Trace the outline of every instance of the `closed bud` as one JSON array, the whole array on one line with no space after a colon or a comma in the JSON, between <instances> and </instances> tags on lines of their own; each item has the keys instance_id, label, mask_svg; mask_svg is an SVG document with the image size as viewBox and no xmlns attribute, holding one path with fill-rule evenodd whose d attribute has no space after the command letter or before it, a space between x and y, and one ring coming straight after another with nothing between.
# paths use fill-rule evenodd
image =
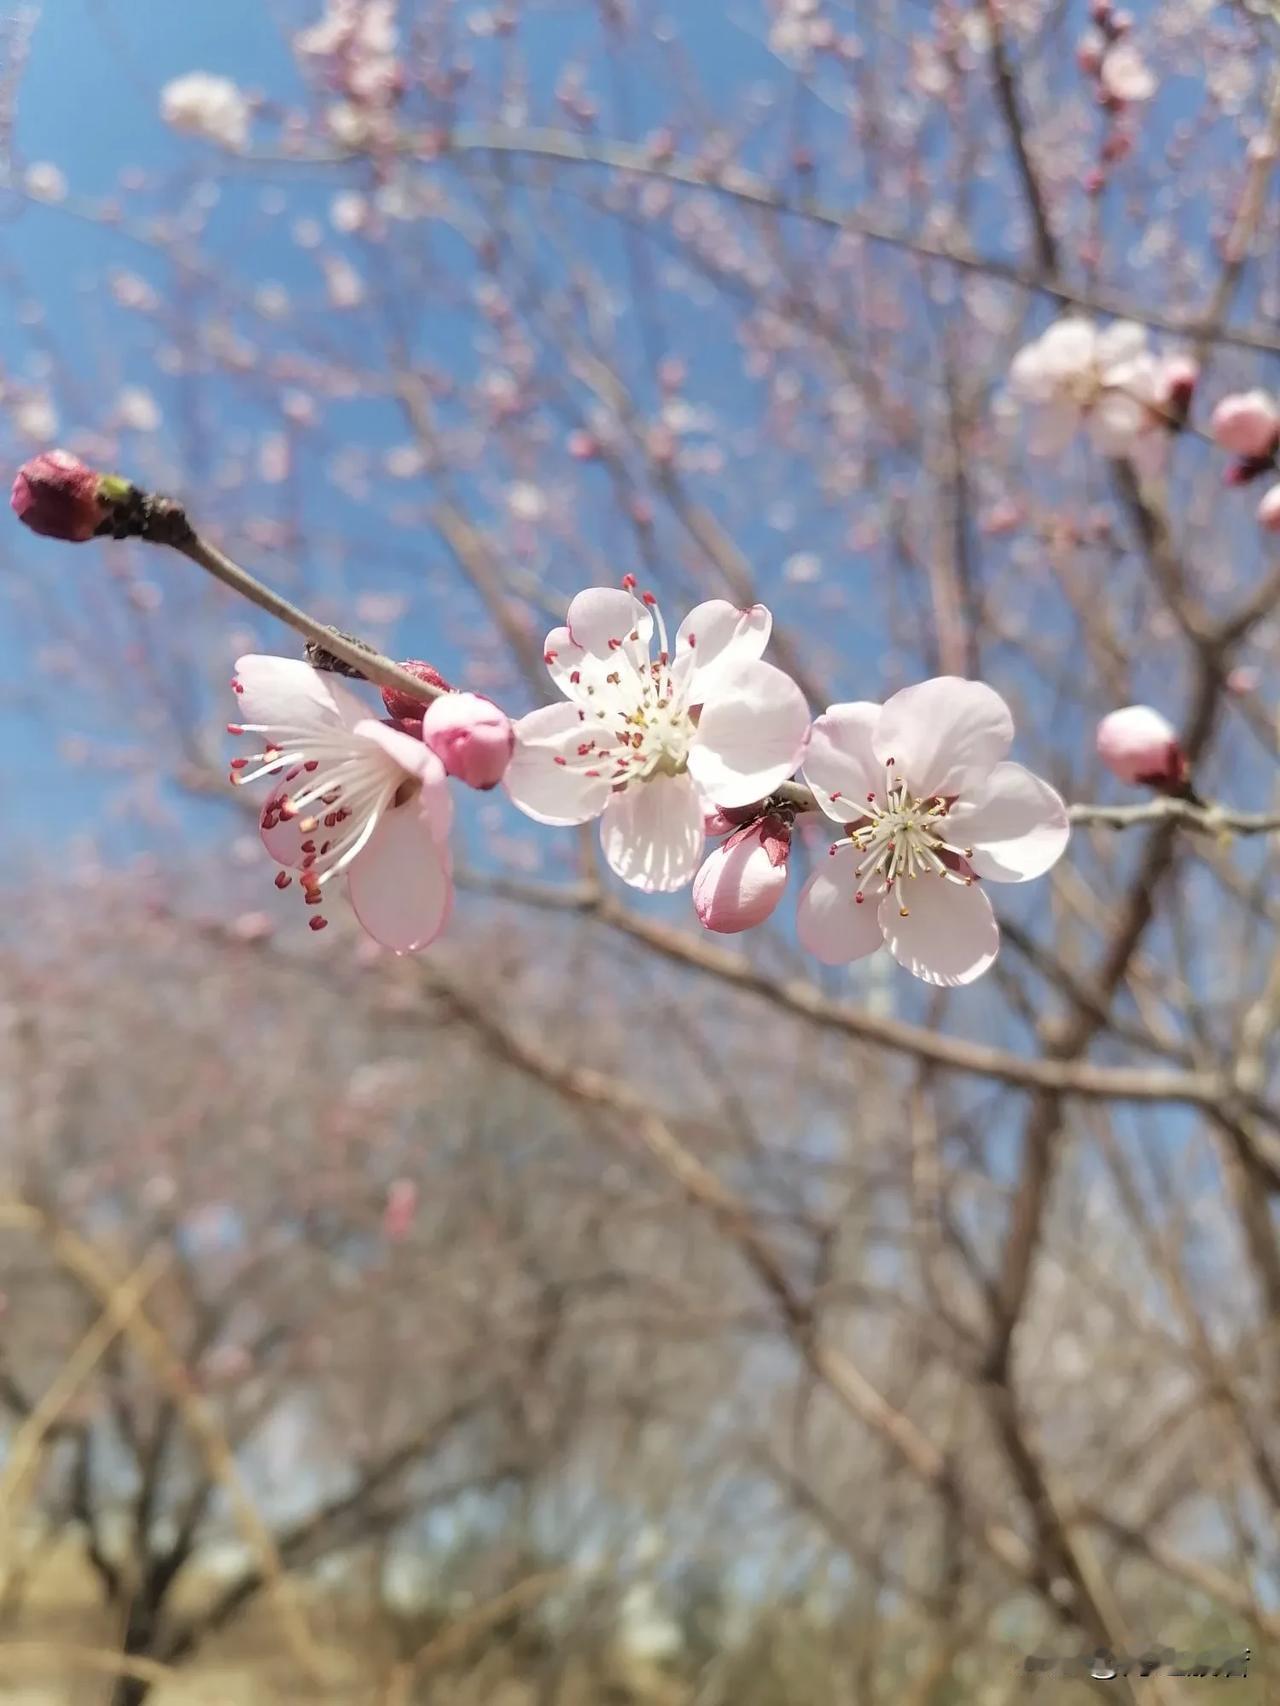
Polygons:
<instances>
[{"instance_id":1,"label":"closed bud","mask_svg":"<svg viewBox=\"0 0 1280 1706\"><path fill-rule=\"evenodd\" d=\"M506 772L515 744L515 729L506 714L489 700L471 693L449 692L434 700L427 708L423 717L422 739L441 761L449 775L476 789L487 790L495 786Z\"/></svg>"},{"instance_id":2,"label":"closed bud","mask_svg":"<svg viewBox=\"0 0 1280 1706\"><path fill-rule=\"evenodd\" d=\"M737 933L764 923L775 909L786 886L791 828L777 817L768 816L738 830L705 860L693 882L694 909L705 928L720 933Z\"/></svg>"},{"instance_id":3,"label":"closed bud","mask_svg":"<svg viewBox=\"0 0 1280 1706\"><path fill-rule=\"evenodd\" d=\"M382 694L384 704L390 716L398 721L408 721L416 724L423 716L427 704L426 700L417 698L406 691L392 687L383 687ZM449 692L449 684L436 668L430 664L419 660L408 660L401 663L399 667L423 682L444 692Z\"/></svg>"},{"instance_id":4,"label":"closed bud","mask_svg":"<svg viewBox=\"0 0 1280 1706\"><path fill-rule=\"evenodd\" d=\"M112 506L104 490L103 476L65 451L55 450L40 454L23 465L15 477L10 504L22 523L38 534L71 542L83 542L93 538L111 513Z\"/></svg>"},{"instance_id":5,"label":"closed bud","mask_svg":"<svg viewBox=\"0 0 1280 1706\"><path fill-rule=\"evenodd\" d=\"M1221 448L1250 462L1271 458L1280 440L1280 417L1271 398L1262 390L1256 389L1246 393L1233 394L1223 398L1214 409L1210 422L1210 430L1215 443Z\"/></svg>"},{"instance_id":6,"label":"closed bud","mask_svg":"<svg viewBox=\"0 0 1280 1706\"><path fill-rule=\"evenodd\" d=\"M1097 753L1115 776L1131 785L1145 785L1167 793L1184 793L1187 782L1187 765L1174 728L1160 713L1147 706L1130 706L1111 712L1098 725L1096 740Z\"/></svg>"}]
</instances>

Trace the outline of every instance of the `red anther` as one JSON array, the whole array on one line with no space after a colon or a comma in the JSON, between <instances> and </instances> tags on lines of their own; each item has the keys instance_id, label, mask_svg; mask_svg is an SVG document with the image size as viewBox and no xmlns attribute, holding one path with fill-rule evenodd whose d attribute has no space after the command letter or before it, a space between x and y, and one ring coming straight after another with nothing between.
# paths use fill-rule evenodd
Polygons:
<instances>
[{"instance_id":1,"label":"red anther","mask_svg":"<svg viewBox=\"0 0 1280 1706\"><path fill-rule=\"evenodd\" d=\"M328 921L322 916L318 915L313 917L309 920L309 928L313 931L318 931L326 928Z\"/></svg>"},{"instance_id":2,"label":"red anther","mask_svg":"<svg viewBox=\"0 0 1280 1706\"><path fill-rule=\"evenodd\" d=\"M868 803L875 803L876 797L874 791L869 791L866 797Z\"/></svg>"},{"instance_id":3,"label":"red anther","mask_svg":"<svg viewBox=\"0 0 1280 1706\"><path fill-rule=\"evenodd\" d=\"M301 843L301 851L305 854L314 855L316 851L316 846L314 840L308 840Z\"/></svg>"},{"instance_id":4,"label":"red anther","mask_svg":"<svg viewBox=\"0 0 1280 1706\"><path fill-rule=\"evenodd\" d=\"M863 891L858 890L855 894L855 903L860 905L864 903L865 897Z\"/></svg>"},{"instance_id":5,"label":"red anther","mask_svg":"<svg viewBox=\"0 0 1280 1706\"><path fill-rule=\"evenodd\" d=\"M647 591L642 595L643 601L647 606L652 607L656 606L656 597L651 591Z\"/></svg>"},{"instance_id":6,"label":"red anther","mask_svg":"<svg viewBox=\"0 0 1280 1706\"><path fill-rule=\"evenodd\" d=\"M282 870L277 873L274 879L275 887L282 891L291 885L292 879L288 872Z\"/></svg>"},{"instance_id":7,"label":"red anther","mask_svg":"<svg viewBox=\"0 0 1280 1706\"><path fill-rule=\"evenodd\" d=\"M580 683L581 679L581 671L576 669L570 673L569 679L571 684L576 685Z\"/></svg>"},{"instance_id":8,"label":"red anther","mask_svg":"<svg viewBox=\"0 0 1280 1706\"><path fill-rule=\"evenodd\" d=\"M621 639L614 638L610 638L608 642L608 647L610 651L615 651L621 648L623 643Z\"/></svg>"},{"instance_id":9,"label":"red anther","mask_svg":"<svg viewBox=\"0 0 1280 1706\"><path fill-rule=\"evenodd\" d=\"M833 845L828 848L828 856L835 856L838 850L837 845Z\"/></svg>"},{"instance_id":10,"label":"red anther","mask_svg":"<svg viewBox=\"0 0 1280 1706\"><path fill-rule=\"evenodd\" d=\"M307 773L314 773L319 767L319 761L312 759L304 762L302 767Z\"/></svg>"},{"instance_id":11,"label":"red anther","mask_svg":"<svg viewBox=\"0 0 1280 1706\"><path fill-rule=\"evenodd\" d=\"M544 652L544 663L549 666L557 660L559 654L555 651L549 649Z\"/></svg>"},{"instance_id":12,"label":"red anther","mask_svg":"<svg viewBox=\"0 0 1280 1706\"><path fill-rule=\"evenodd\" d=\"M637 577L631 573L626 573L622 578L622 587L626 590L630 591L634 590L637 584Z\"/></svg>"},{"instance_id":13,"label":"red anther","mask_svg":"<svg viewBox=\"0 0 1280 1706\"><path fill-rule=\"evenodd\" d=\"M228 723L226 726L226 732L231 735L236 736L242 735L245 731L243 725Z\"/></svg>"},{"instance_id":14,"label":"red anther","mask_svg":"<svg viewBox=\"0 0 1280 1706\"><path fill-rule=\"evenodd\" d=\"M320 904L322 900L322 893L318 886L316 888L304 890L304 901L306 905L311 906Z\"/></svg>"},{"instance_id":15,"label":"red anther","mask_svg":"<svg viewBox=\"0 0 1280 1706\"><path fill-rule=\"evenodd\" d=\"M558 766L567 767L567 759L561 755L555 755L554 761Z\"/></svg>"},{"instance_id":16,"label":"red anther","mask_svg":"<svg viewBox=\"0 0 1280 1706\"><path fill-rule=\"evenodd\" d=\"M232 690L238 694L243 694L245 690L243 684L238 681L232 681Z\"/></svg>"},{"instance_id":17,"label":"red anther","mask_svg":"<svg viewBox=\"0 0 1280 1706\"><path fill-rule=\"evenodd\" d=\"M696 644L696 636L694 633L690 633L688 637L688 644L690 648L694 648Z\"/></svg>"},{"instance_id":18,"label":"red anther","mask_svg":"<svg viewBox=\"0 0 1280 1706\"><path fill-rule=\"evenodd\" d=\"M237 757L230 760L230 768L234 771L238 771L243 769L247 766L248 760L244 757Z\"/></svg>"}]
</instances>

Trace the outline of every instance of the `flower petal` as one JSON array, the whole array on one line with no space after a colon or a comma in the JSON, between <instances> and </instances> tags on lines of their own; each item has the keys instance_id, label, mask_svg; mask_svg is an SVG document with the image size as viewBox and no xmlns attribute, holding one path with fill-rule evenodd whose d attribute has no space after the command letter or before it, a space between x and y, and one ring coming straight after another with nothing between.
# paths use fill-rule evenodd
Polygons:
<instances>
[{"instance_id":1,"label":"flower petal","mask_svg":"<svg viewBox=\"0 0 1280 1706\"><path fill-rule=\"evenodd\" d=\"M877 899L883 888L867 886L862 904L854 899L859 887L855 871L861 857L853 847L845 844L826 857L801 892L797 912L797 935L802 947L825 964L841 964L867 956L883 945L883 932L878 918Z\"/></svg>"},{"instance_id":2,"label":"flower petal","mask_svg":"<svg viewBox=\"0 0 1280 1706\"><path fill-rule=\"evenodd\" d=\"M601 845L610 868L628 885L651 892L667 892L686 887L697 870L704 845L703 806L690 775L670 776L659 774L633 783L611 797L601 822Z\"/></svg>"},{"instance_id":3,"label":"flower petal","mask_svg":"<svg viewBox=\"0 0 1280 1706\"><path fill-rule=\"evenodd\" d=\"M442 932L451 910L453 889L448 851L435 838L430 816L420 799L385 811L365 848L353 862L348 875L349 894L354 911L363 928L375 941L401 955L428 946Z\"/></svg>"},{"instance_id":4,"label":"flower petal","mask_svg":"<svg viewBox=\"0 0 1280 1706\"><path fill-rule=\"evenodd\" d=\"M895 774L905 779L915 797L952 796L963 792L965 783L985 777L1007 753L1015 729L1009 708L995 691L983 683L945 675L899 691L885 703L873 739L875 755L882 764L893 758Z\"/></svg>"},{"instance_id":5,"label":"flower petal","mask_svg":"<svg viewBox=\"0 0 1280 1706\"><path fill-rule=\"evenodd\" d=\"M831 706L813 722L804 758L803 777L812 789L823 812L838 822L853 822L866 815L867 794L883 795L884 769L875 756L871 739L883 707L872 702L847 702Z\"/></svg>"},{"instance_id":6,"label":"flower petal","mask_svg":"<svg viewBox=\"0 0 1280 1706\"><path fill-rule=\"evenodd\" d=\"M886 945L899 964L926 983L943 987L961 986L972 982L991 966L999 949L999 932L989 900L980 885L963 886L939 877L919 876L882 898L878 911ZM900 915L904 905L908 916Z\"/></svg>"},{"instance_id":7,"label":"flower petal","mask_svg":"<svg viewBox=\"0 0 1280 1706\"><path fill-rule=\"evenodd\" d=\"M580 755L577 748L584 743L585 727L580 710L570 702L539 708L516 722L516 749L502 781L515 805L534 820L556 827L583 823L599 815L608 803L611 785L607 774L586 774L599 769L598 755Z\"/></svg>"},{"instance_id":8,"label":"flower petal","mask_svg":"<svg viewBox=\"0 0 1280 1706\"><path fill-rule=\"evenodd\" d=\"M761 603L742 610L728 601L716 599L701 603L688 613L678 630L674 650L674 660L679 667L682 681L687 681L686 704L700 705L716 694L726 669L737 663L760 659L765 649L772 629L772 613Z\"/></svg>"},{"instance_id":9,"label":"flower petal","mask_svg":"<svg viewBox=\"0 0 1280 1706\"><path fill-rule=\"evenodd\" d=\"M625 645L630 655L647 658L654 625L652 616L644 604L629 592L620 588L589 588L573 597L567 613L567 630L573 643L597 658L609 658Z\"/></svg>"},{"instance_id":10,"label":"flower petal","mask_svg":"<svg viewBox=\"0 0 1280 1706\"><path fill-rule=\"evenodd\" d=\"M1004 761L996 766L980 791L957 802L940 827L949 841L974 848L968 862L981 878L1019 883L1042 875L1054 865L1066 847L1070 831L1066 805L1051 786L1019 764Z\"/></svg>"},{"instance_id":11,"label":"flower petal","mask_svg":"<svg viewBox=\"0 0 1280 1706\"><path fill-rule=\"evenodd\" d=\"M355 734L381 749L411 778L416 778L422 785L418 803L438 843L447 842L453 821L453 800L448 785L447 773L440 758L419 739L370 719L356 726Z\"/></svg>"},{"instance_id":12,"label":"flower petal","mask_svg":"<svg viewBox=\"0 0 1280 1706\"><path fill-rule=\"evenodd\" d=\"M1109 382L1115 382L1108 370L1120 364L1133 361L1146 353L1147 343L1147 330L1141 323L1129 320L1117 320L1098 334L1096 342L1096 364Z\"/></svg>"},{"instance_id":13,"label":"flower petal","mask_svg":"<svg viewBox=\"0 0 1280 1706\"><path fill-rule=\"evenodd\" d=\"M755 803L792 775L804 754L809 730L809 712L802 692L786 673L762 661L749 661L726 668L716 686L716 698L703 706L697 730L689 751L688 766L699 787L713 804L731 807Z\"/></svg>"},{"instance_id":14,"label":"flower petal","mask_svg":"<svg viewBox=\"0 0 1280 1706\"><path fill-rule=\"evenodd\" d=\"M370 710L333 675L315 670L302 661L252 653L238 659L235 668L239 720L246 724L301 731L312 730L330 732L344 726L350 728L370 715Z\"/></svg>"}]
</instances>

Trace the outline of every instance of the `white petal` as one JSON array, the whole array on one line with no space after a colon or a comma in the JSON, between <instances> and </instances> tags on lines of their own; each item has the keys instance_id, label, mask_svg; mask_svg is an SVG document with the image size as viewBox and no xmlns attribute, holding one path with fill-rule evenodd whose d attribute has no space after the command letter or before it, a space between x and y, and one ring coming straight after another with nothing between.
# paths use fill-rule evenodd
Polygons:
<instances>
[{"instance_id":1,"label":"white petal","mask_svg":"<svg viewBox=\"0 0 1280 1706\"><path fill-rule=\"evenodd\" d=\"M999 949L999 932L988 898L979 885L960 886L941 877L920 876L896 888L880 902L879 917L886 944L899 964L926 983L944 987L962 986L973 981L991 966ZM900 916L904 904L909 916Z\"/></svg>"},{"instance_id":2,"label":"white petal","mask_svg":"<svg viewBox=\"0 0 1280 1706\"><path fill-rule=\"evenodd\" d=\"M348 877L349 897L362 927L375 941L399 954L416 951L430 944L444 928L451 909L453 892L448 851L436 838L430 814L420 799L385 811L365 848L353 862Z\"/></svg>"},{"instance_id":3,"label":"white petal","mask_svg":"<svg viewBox=\"0 0 1280 1706\"><path fill-rule=\"evenodd\" d=\"M1092 322L1079 315L1069 314L1061 317L1048 328L1040 340L1041 359L1045 367L1059 382L1088 371L1095 363L1099 337Z\"/></svg>"},{"instance_id":4,"label":"white petal","mask_svg":"<svg viewBox=\"0 0 1280 1706\"><path fill-rule=\"evenodd\" d=\"M601 844L606 860L615 873L628 885L651 892L677 891L693 880L704 848L703 806L690 775L669 776L660 774L643 781L635 781L610 798L601 822Z\"/></svg>"},{"instance_id":5,"label":"white petal","mask_svg":"<svg viewBox=\"0 0 1280 1706\"><path fill-rule=\"evenodd\" d=\"M969 862L980 877L1017 883L1044 875L1059 859L1069 839L1069 822L1064 802L1051 786L1017 763L1005 762L998 764L978 792L959 801L940 826L940 831L951 843L974 848Z\"/></svg>"},{"instance_id":6,"label":"white petal","mask_svg":"<svg viewBox=\"0 0 1280 1706\"><path fill-rule=\"evenodd\" d=\"M802 891L797 908L797 935L802 947L825 964L842 964L868 955L882 946L884 937L878 917L877 898L883 888L866 886L861 904L855 898L858 888L856 870L860 857L855 848L845 845L825 857Z\"/></svg>"},{"instance_id":7,"label":"white petal","mask_svg":"<svg viewBox=\"0 0 1280 1706\"><path fill-rule=\"evenodd\" d=\"M1109 378L1109 370L1118 364L1132 361L1146 352L1147 334L1145 327L1138 322L1121 320L1113 323L1098 335L1096 349L1096 361L1100 370Z\"/></svg>"},{"instance_id":8,"label":"white petal","mask_svg":"<svg viewBox=\"0 0 1280 1706\"><path fill-rule=\"evenodd\" d=\"M782 670L761 661L750 661L726 670L717 686L715 699L704 705L688 758L689 770L711 803L729 807L750 804L762 798L793 774L804 754L809 728L809 713L802 691Z\"/></svg>"},{"instance_id":9,"label":"white petal","mask_svg":"<svg viewBox=\"0 0 1280 1706\"><path fill-rule=\"evenodd\" d=\"M600 658L588 652L574 640L567 626L561 626L549 632L544 643L544 659L553 682L567 698L586 705L594 693L611 692L606 686L606 676L618 667L616 657Z\"/></svg>"},{"instance_id":10,"label":"white petal","mask_svg":"<svg viewBox=\"0 0 1280 1706\"><path fill-rule=\"evenodd\" d=\"M625 645L630 655L647 657L654 624L652 616L644 604L629 592L620 588L589 588L577 594L570 604L566 618L568 631L574 643L598 658L609 658Z\"/></svg>"},{"instance_id":11,"label":"white petal","mask_svg":"<svg viewBox=\"0 0 1280 1706\"><path fill-rule=\"evenodd\" d=\"M803 775L825 813L839 822L853 822L865 815L868 794L882 795L884 787L884 767L876 759L871 738L883 707L871 702L848 702L831 706L814 721L804 758Z\"/></svg>"},{"instance_id":12,"label":"white petal","mask_svg":"<svg viewBox=\"0 0 1280 1706\"><path fill-rule=\"evenodd\" d=\"M986 776L1008 751L1015 733L1011 714L1002 697L983 683L945 675L899 691L885 703L873 738L875 754L882 763L894 759L894 773L905 780L915 797L959 795L970 784Z\"/></svg>"},{"instance_id":13,"label":"white petal","mask_svg":"<svg viewBox=\"0 0 1280 1706\"><path fill-rule=\"evenodd\" d=\"M370 715L370 710L333 675L316 670L302 661L252 653L237 660L234 677L241 690L237 692L239 722L302 731L310 730L330 734L343 726L350 728Z\"/></svg>"},{"instance_id":14,"label":"white petal","mask_svg":"<svg viewBox=\"0 0 1280 1706\"><path fill-rule=\"evenodd\" d=\"M1089 436L1099 453L1106 456L1120 456L1126 454L1151 422L1148 412L1140 401L1120 391L1108 391L1099 400L1088 416Z\"/></svg>"},{"instance_id":15,"label":"white petal","mask_svg":"<svg viewBox=\"0 0 1280 1706\"><path fill-rule=\"evenodd\" d=\"M601 814L609 800L610 784L607 774L589 775L585 772L600 770L592 755L581 755L578 749L589 736L578 708L569 702L541 708L516 721L516 748L503 780L508 793L518 809L537 821L554 826L567 826L585 822Z\"/></svg>"},{"instance_id":16,"label":"white petal","mask_svg":"<svg viewBox=\"0 0 1280 1706\"><path fill-rule=\"evenodd\" d=\"M726 669L737 663L755 660L762 656L771 633L772 619L770 611L761 603L742 610L725 600L711 600L698 605L685 617L676 636L674 658L688 684L686 704L702 704L717 693ZM692 673L686 679L683 672L690 669Z\"/></svg>"}]
</instances>

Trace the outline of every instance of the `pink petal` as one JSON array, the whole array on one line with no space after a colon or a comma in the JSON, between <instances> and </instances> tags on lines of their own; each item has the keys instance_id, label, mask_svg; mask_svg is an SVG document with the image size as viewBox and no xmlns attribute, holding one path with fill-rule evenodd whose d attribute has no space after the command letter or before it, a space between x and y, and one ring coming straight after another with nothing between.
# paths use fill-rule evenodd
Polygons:
<instances>
[{"instance_id":1,"label":"pink petal","mask_svg":"<svg viewBox=\"0 0 1280 1706\"><path fill-rule=\"evenodd\" d=\"M704 705L688 758L689 770L708 800L721 807L748 805L762 798L793 774L804 754L809 730L809 712L800 688L779 669L761 661L750 661L727 668L717 685L715 699Z\"/></svg>"},{"instance_id":2,"label":"pink petal","mask_svg":"<svg viewBox=\"0 0 1280 1706\"><path fill-rule=\"evenodd\" d=\"M650 892L669 892L685 887L695 875L704 845L703 806L690 775L658 775L634 783L610 798L601 822L601 845L609 866L626 884Z\"/></svg>"},{"instance_id":3,"label":"pink petal","mask_svg":"<svg viewBox=\"0 0 1280 1706\"><path fill-rule=\"evenodd\" d=\"M736 933L758 926L773 913L788 882L785 847L776 862L764 838L761 824L751 826L746 834L734 837L713 851L702 864L694 881L693 900L698 919L709 930L721 933Z\"/></svg>"},{"instance_id":4,"label":"pink petal","mask_svg":"<svg viewBox=\"0 0 1280 1706\"><path fill-rule=\"evenodd\" d=\"M426 817L438 842L446 842L453 824L453 803L444 766L439 757L420 740L371 719L357 725L354 733L378 747L396 762L409 778L415 778L421 782L420 809Z\"/></svg>"},{"instance_id":5,"label":"pink petal","mask_svg":"<svg viewBox=\"0 0 1280 1706\"><path fill-rule=\"evenodd\" d=\"M884 770L873 751L872 738L882 707L872 702L849 702L831 706L814 721L804 758L803 775L825 813L839 822L852 822L864 815L869 792L881 797L884 787Z\"/></svg>"},{"instance_id":6,"label":"pink petal","mask_svg":"<svg viewBox=\"0 0 1280 1706\"><path fill-rule=\"evenodd\" d=\"M417 951L429 945L445 928L452 905L453 889L448 852L435 839L430 820L417 801L385 811L368 843L349 869L348 884L352 906L362 927L375 941L399 954Z\"/></svg>"},{"instance_id":7,"label":"pink petal","mask_svg":"<svg viewBox=\"0 0 1280 1706\"><path fill-rule=\"evenodd\" d=\"M609 761L601 765L598 754L581 755L577 749L590 737L590 730L576 705L567 702L538 709L516 722L516 749L502 781L516 807L535 820L553 826L577 825L600 815L610 798ZM600 770L596 776L585 774L590 770Z\"/></svg>"},{"instance_id":8,"label":"pink petal","mask_svg":"<svg viewBox=\"0 0 1280 1706\"><path fill-rule=\"evenodd\" d=\"M883 945L883 933L878 919L877 898L883 889L867 885L863 903L855 901L859 886L855 871L861 856L848 845L822 858L820 866L802 890L797 909L797 935L802 947L825 964L843 964L869 955Z\"/></svg>"},{"instance_id":9,"label":"pink petal","mask_svg":"<svg viewBox=\"0 0 1280 1706\"><path fill-rule=\"evenodd\" d=\"M952 843L974 848L967 862L980 877L1006 882L1021 882L1041 876L1055 864L1067 845L1070 829L1065 803L1050 785L1017 763L1003 762L995 767L981 791L958 802L940 826L940 832Z\"/></svg>"},{"instance_id":10,"label":"pink petal","mask_svg":"<svg viewBox=\"0 0 1280 1706\"><path fill-rule=\"evenodd\" d=\"M999 949L999 930L988 898L980 886L960 886L940 877L920 876L896 888L879 903L879 920L886 944L899 964L926 983L944 987L962 986L973 981L991 966ZM905 906L909 916L901 917L901 907Z\"/></svg>"},{"instance_id":11,"label":"pink petal","mask_svg":"<svg viewBox=\"0 0 1280 1706\"><path fill-rule=\"evenodd\" d=\"M986 776L1010 749L1014 731L1011 713L1002 698L985 684L945 675L899 691L885 703L873 739L875 755L883 763L893 758L895 775L905 779L915 797L955 796Z\"/></svg>"},{"instance_id":12,"label":"pink petal","mask_svg":"<svg viewBox=\"0 0 1280 1706\"><path fill-rule=\"evenodd\" d=\"M649 609L629 592L620 588L589 588L577 594L570 604L567 615L567 630L574 644L598 658L608 658L625 644L633 655L640 653L647 657L654 624Z\"/></svg>"},{"instance_id":13,"label":"pink petal","mask_svg":"<svg viewBox=\"0 0 1280 1706\"><path fill-rule=\"evenodd\" d=\"M771 632L772 618L770 611L761 603L742 610L727 601L716 599L699 604L684 618L676 637L673 657L682 664L682 678L686 669L691 669L687 703L697 705L716 695L726 669L737 663L757 660L762 656Z\"/></svg>"},{"instance_id":14,"label":"pink petal","mask_svg":"<svg viewBox=\"0 0 1280 1706\"><path fill-rule=\"evenodd\" d=\"M298 731L313 730L330 732L338 726L354 727L357 722L370 716L369 709L334 676L314 669L302 661L252 653L236 660L235 679L243 690L237 693L237 720L246 724L265 725Z\"/></svg>"}]
</instances>

